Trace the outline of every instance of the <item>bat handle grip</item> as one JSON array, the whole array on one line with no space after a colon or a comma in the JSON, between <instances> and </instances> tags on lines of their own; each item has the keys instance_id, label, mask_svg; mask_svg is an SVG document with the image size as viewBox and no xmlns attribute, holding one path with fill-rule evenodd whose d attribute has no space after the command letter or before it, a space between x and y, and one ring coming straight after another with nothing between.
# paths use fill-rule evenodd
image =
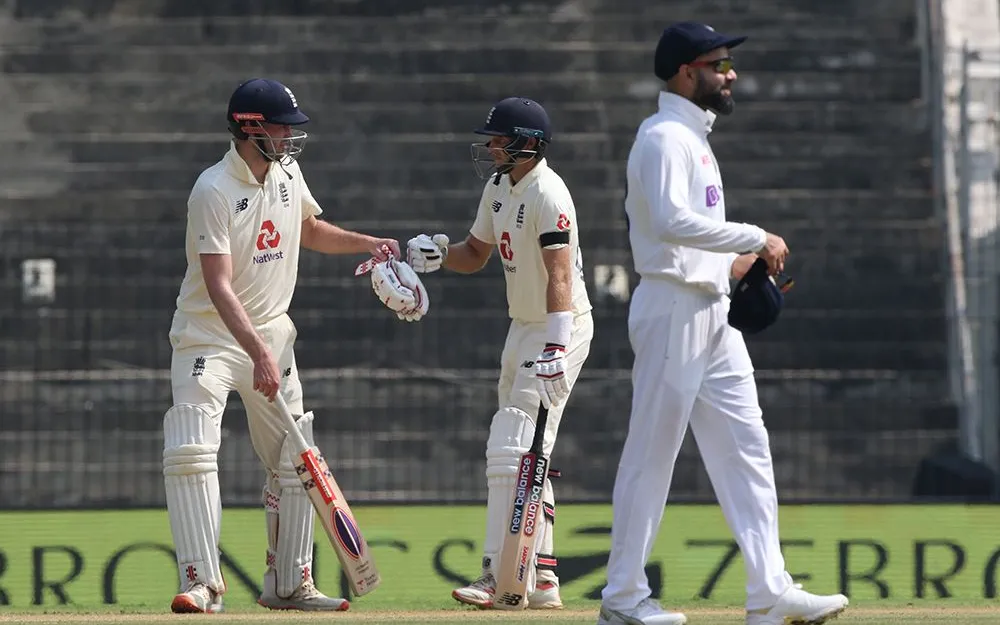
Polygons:
<instances>
[{"instance_id":1,"label":"bat handle grip","mask_svg":"<svg viewBox=\"0 0 1000 625\"><path fill-rule=\"evenodd\" d=\"M287 434L290 438L297 453L303 453L311 448L303 436L280 391L275 396L275 403L278 408L281 417Z\"/></svg>"}]
</instances>

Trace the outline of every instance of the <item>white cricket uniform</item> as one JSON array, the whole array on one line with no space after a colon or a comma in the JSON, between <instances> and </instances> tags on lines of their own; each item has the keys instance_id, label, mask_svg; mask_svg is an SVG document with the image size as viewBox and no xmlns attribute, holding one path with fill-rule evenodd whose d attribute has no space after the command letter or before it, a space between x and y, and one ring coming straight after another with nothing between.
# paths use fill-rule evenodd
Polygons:
<instances>
[{"instance_id":1,"label":"white cricket uniform","mask_svg":"<svg viewBox=\"0 0 1000 625\"><path fill-rule=\"evenodd\" d=\"M488 496L483 568L497 575L496 558L501 549L505 522L520 455L529 448L540 403L534 366L547 341L547 298L548 273L542 257L540 235L569 231L569 244L575 265L572 283L572 310L574 318L565 356L565 376L572 389L589 354L593 333L592 308L586 290L575 209L570 193L562 179L542 160L514 186L506 174L495 185L492 178L485 186L471 234L485 243L497 246L505 274L509 314L511 322L501 358L501 372L498 384L498 410L493 419L486 451ZM556 581L552 526L554 521L555 498L550 480L546 480L543 495L546 523L543 531L537 534L537 580ZM543 443L544 454L551 457L566 400L549 408Z\"/></svg>"},{"instance_id":2,"label":"white cricket uniform","mask_svg":"<svg viewBox=\"0 0 1000 625\"><path fill-rule=\"evenodd\" d=\"M177 300L177 306L169 336L173 350L171 373L174 404L198 404L220 419L230 391L237 390L246 408L251 438L260 458L269 469L276 469L285 434L275 405L253 389L253 363L222 321L208 295L201 268L200 254L230 254L233 268L232 287L255 328L272 351L282 375L282 392L292 413L303 414L302 393L293 351L296 329L287 314L296 283L303 220L323 212L309 190L297 162L284 169L272 164L263 184L259 183L233 145L223 159L200 175L189 197L186 243L187 269Z\"/></svg>"},{"instance_id":3,"label":"white cricket uniform","mask_svg":"<svg viewBox=\"0 0 1000 625\"><path fill-rule=\"evenodd\" d=\"M571 247L575 265L572 286L572 310L575 316L570 344L566 346L567 379L572 387L587 356L593 332L592 311L585 284L575 208L569 191L561 177L542 160L513 187L507 174L501 177L499 184L494 184L492 177L485 187L470 234L485 243L497 246L505 274L509 315L512 320L501 358L501 376L498 390L499 407L514 406L534 417L538 411L540 400L533 375L535 358L541 353L546 342L547 290L548 278L539 241L540 234L569 230ZM550 455L566 401L549 409L544 452Z\"/></svg>"},{"instance_id":4,"label":"white cricket uniform","mask_svg":"<svg viewBox=\"0 0 1000 625\"><path fill-rule=\"evenodd\" d=\"M779 545L776 491L767 434L757 396L752 364L743 337L727 323L731 263L738 253L761 249L767 234L756 226L726 221L722 179L708 139L715 116L684 98L664 92L659 95L659 111L641 123L628 160L626 209L635 268L641 278L630 303L629 334L634 353L632 405L628 435L622 452L613 495L612 547L602 601L610 609L629 610L651 594L644 569L660 525L678 453L689 423L731 532L742 550L747 572L747 610L770 607L791 584Z\"/></svg>"}]
</instances>

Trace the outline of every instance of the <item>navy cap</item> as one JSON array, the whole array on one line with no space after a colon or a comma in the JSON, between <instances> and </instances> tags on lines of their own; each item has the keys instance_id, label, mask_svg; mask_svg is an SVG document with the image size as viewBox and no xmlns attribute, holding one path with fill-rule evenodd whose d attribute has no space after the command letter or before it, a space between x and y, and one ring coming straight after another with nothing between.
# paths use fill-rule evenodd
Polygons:
<instances>
[{"instance_id":1,"label":"navy cap","mask_svg":"<svg viewBox=\"0 0 1000 625\"><path fill-rule=\"evenodd\" d=\"M755 334L772 325L778 318L784 303L783 289L776 284L768 274L768 266L765 260L758 258L737 285L732 293L728 321L731 326L747 334ZM790 287L790 279L787 283L786 289Z\"/></svg>"},{"instance_id":2,"label":"navy cap","mask_svg":"<svg viewBox=\"0 0 1000 625\"><path fill-rule=\"evenodd\" d=\"M255 78L242 83L231 96L227 113L228 122L256 121L286 125L298 125L310 122L309 118L299 109L297 101L291 90L280 82L274 80Z\"/></svg>"},{"instance_id":3,"label":"navy cap","mask_svg":"<svg viewBox=\"0 0 1000 625\"><path fill-rule=\"evenodd\" d=\"M717 32L711 27L705 24L694 22L681 22L672 25L663 31L655 51L654 72L657 77L665 81L674 76L682 65L690 63L703 54L722 47L733 48L747 40L747 36L729 36Z\"/></svg>"},{"instance_id":4,"label":"navy cap","mask_svg":"<svg viewBox=\"0 0 1000 625\"><path fill-rule=\"evenodd\" d=\"M476 134L492 136L523 137L533 137L547 142L551 142L551 126L548 114L540 104L530 99L521 97L510 97L500 101L493 106L488 115L484 126L474 131Z\"/></svg>"}]
</instances>

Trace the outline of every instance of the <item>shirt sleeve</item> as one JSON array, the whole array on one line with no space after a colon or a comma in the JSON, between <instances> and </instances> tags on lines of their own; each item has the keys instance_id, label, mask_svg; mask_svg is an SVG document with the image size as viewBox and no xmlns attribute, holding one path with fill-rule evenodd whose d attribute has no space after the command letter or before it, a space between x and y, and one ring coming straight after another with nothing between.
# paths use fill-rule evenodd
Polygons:
<instances>
[{"instance_id":1,"label":"shirt sleeve","mask_svg":"<svg viewBox=\"0 0 1000 625\"><path fill-rule=\"evenodd\" d=\"M323 211L312 194L303 176L301 179L301 195L302 199L301 203L302 217L303 221L310 217L320 215Z\"/></svg>"},{"instance_id":2,"label":"shirt sleeve","mask_svg":"<svg viewBox=\"0 0 1000 625\"><path fill-rule=\"evenodd\" d=\"M222 195L215 188L196 185L189 197L188 204L188 221L194 237L196 250L200 254L230 254L230 219L228 203Z\"/></svg>"},{"instance_id":3,"label":"shirt sleeve","mask_svg":"<svg viewBox=\"0 0 1000 625\"><path fill-rule=\"evenodd\" d=\"M538 208L535 212L536 225L540 243L545 249L558 249L569 244L571 231L575 226L575 210L568 189L558 187L551 192L543 193L539 198Z\"/></svg>"},{"instance_id":4,"label":"shirt sleeve","mask_svg":"<svg viewBox=\"0 0 1000 625\"><path fill-rule=\"evenodd\" d=\"M715 220L692 210L689 194L691 183L693 159L688 147L679 141L657 141L655 136L647 135L639 153L640 158L638 175L642 190L651 212L651 223L657 237L667 243L692 247L712 252L727 253L736 253L759 249L765 244L766 234L761 228L748 224Z\"/></svg>"},{"instance_id":5,"label":"shirt sleeve","mask_svg":"<svg viewBox=\"0 0 1000 625\"><path fill-rule=\"evenodd\" d=\"M470 234L479 240L492 245L496 245L496 241L493 228L492 208L491 197L488 186L485 186L480 202L475 220L470 230ZM489 186L493 182L487 182Z\"/></svg>"}]
</instances>

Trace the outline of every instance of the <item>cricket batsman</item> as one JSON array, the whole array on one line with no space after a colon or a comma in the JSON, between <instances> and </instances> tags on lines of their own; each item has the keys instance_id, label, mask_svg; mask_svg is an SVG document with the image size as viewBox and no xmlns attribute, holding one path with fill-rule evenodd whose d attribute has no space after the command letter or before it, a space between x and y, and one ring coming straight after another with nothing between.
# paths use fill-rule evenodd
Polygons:
<instances>
[{"instance_id":1,"label":"cricket batsman","mask_svg":"<svg viewBox=\"0 0 1000 625\"><path fill-rule=\"evenodd\" d=\"M549 409L544 442L544 456L551 454L567 398L588 355L593 332L592 309L585 286L574 203L564 181L548 165L543 155L552 138L549 117L541 105L527 98L511 97L498 102L489 112L484 126L474 132L485 137L487 142L472 144L473 163L480 178L487 179L474 223L464 242L450 244L446 234L422 234L407 241L409 263L417 273L433 272L442 267L465 275L483 269L497 245L504 271L511 322L501 358L501 373L498 385L498 411L494 414L486 447L487 522L480 578L451 594L456 601L491 609L496 587L496 561L500 551L520 456L529 448L540 402ZM554 497L550 480L545 480L543 496L545 521L537 551L535 584L528 598L528 609L562 608L553 547Z\"/></svg>"},{"instance_id":2,"label":"cricket batsman","mask_svg":"<svg viewBox=\"0 0 1000 625\"><path fill-rule=\"evenodd\" d=\"M228 103L227 122L233 141L223 159L200 174L188 199L186 242L187 266L169 335L172 347L171 376L173 405L164 416L163 472L168 511L180 579L180 591L171 603L172 612L220 612L226 585L218 562L221 509L217 456L220 447L222 417L230 391L237 391L245 405L252 445L267 471L263 491L267 539L266 566L259 603L267 608L341 612L349 607L345 599L328 597L317 589L311 576L314 512L284 445L286 435L273 399L281 392L307 442L313 443L313 414L304 412L302 390L293 352L296 330L287 313L295 289L300 247L328 254L368 254L385 261L389 251L399 257L398 241L348 231L316 218L323 212L310 192L297 161L308 135L299 128L309 120L290 89L275 80L253 79L238 86Z\"/></svg>"}]
</instances>

